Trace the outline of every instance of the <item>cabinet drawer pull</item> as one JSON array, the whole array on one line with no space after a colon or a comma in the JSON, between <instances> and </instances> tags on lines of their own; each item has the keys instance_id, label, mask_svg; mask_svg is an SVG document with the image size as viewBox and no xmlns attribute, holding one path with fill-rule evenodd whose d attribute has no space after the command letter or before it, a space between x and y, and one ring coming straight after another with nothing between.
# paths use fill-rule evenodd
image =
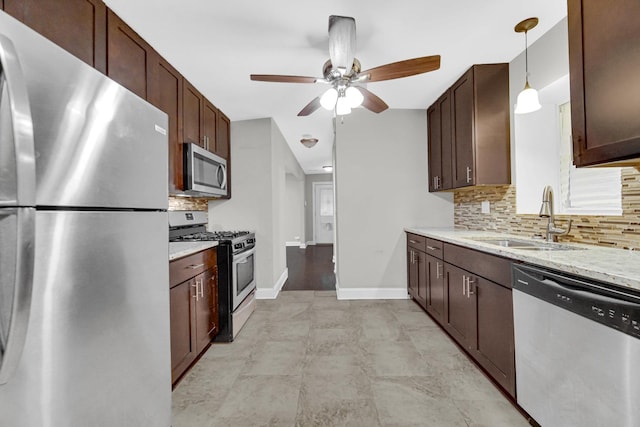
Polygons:
<instances>
[{"instance_id":1,"label":"cabinet drawer pull","mask_svg":"<svg viewBox=\"0 0 640 427\"><path fill-rule=\"evenodd\" d=\"M409 242L414 244L418 244L420 242L410 239Z\"/></svg>"},{"instance_id":2,"label":"cabinet drawer pull","mask_svg":"<svg viewBox=\"0 0 640 427\"><path fill-rule=\"evenodd\" d=\"M193 264L186 267L184 268L187 269L196 269L200 268L204 266L204 263L200 263L202 264Z\"/></svg>"},{"instance_id":3,"label":"cabinet drawer pull","mask_svg":"<svg viewBox=\"0 0 640 427\"><path fill-rule=\"evenodd\" d=\"M439 250L439 248L427 245L427 249L433 251Z\"/></svg>"}]
</instances>

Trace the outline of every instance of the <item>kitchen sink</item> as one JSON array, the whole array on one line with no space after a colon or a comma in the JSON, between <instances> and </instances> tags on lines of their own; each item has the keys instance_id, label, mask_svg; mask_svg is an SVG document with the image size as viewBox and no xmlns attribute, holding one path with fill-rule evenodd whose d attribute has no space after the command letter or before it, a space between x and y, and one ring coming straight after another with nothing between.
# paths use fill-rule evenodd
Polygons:
<instances>
[{"instance_id":1,"label":"kitchen sink","mask_svg":"<svg viewBox=\"0 0 640 427\"><path fill-rule=\"evenodd\" d=\"M472 240L497 246L506 247L514 249L537 251L550 251L573 250L584 250L584 248L566 245L550 242L541 241L539 242L508 238L500 239L502 238L470 238Z\"/></svg>"}]
</instances>

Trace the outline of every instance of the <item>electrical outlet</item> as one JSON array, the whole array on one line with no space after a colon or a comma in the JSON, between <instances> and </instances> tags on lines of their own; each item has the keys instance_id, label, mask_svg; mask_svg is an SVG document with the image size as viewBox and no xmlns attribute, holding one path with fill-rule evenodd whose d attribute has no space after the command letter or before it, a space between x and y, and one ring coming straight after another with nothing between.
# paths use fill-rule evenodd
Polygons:
<instances>
[{"instance_id":1,"label":"electrical outlet","mask_svg":"<svg viewBox=\"0 0 640 427\"><path fill-rule=\"evenodd\" d=\"M488 201L482 201L481 204L481 213L485 214L489 214L490 212L490 202Z\"/></svg>"}]
</instances>

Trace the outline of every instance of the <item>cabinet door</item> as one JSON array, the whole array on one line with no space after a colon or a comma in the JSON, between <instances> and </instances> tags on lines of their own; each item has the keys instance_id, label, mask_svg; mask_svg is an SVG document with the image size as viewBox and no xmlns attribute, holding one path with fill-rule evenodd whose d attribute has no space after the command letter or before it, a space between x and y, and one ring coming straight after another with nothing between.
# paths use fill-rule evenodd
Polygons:
<instances>
[{"instance_id":1,"label":"cabinet door","mask_svg":"<svg viewBox=\"0 0 640 427\"><path fill-rule=\"evenodd\" d=\"M114 80L144 99L148 99L148 82L150 78L150 69L152 49L146 42L112 11L108 9L107 18L107 75Z\"/></svg>"},{"instance_id":2,"label":"cabinet door","mask_svg":"<svg viewBox=\"0 0 640 427\"><path fill-rule=\"evenodd\" d=\"M230 164L230 121L228 117L222 113L222 111L218 110L218 120L216 142L216 154L223 158L227 160L228 169Z\"/></svg>"},{"instance_id":3,"label":"cabinet door","mask_svg":"<svg viewBox=\"0 0 640 427\"><path fill-rule=\"evenodd\" d=\"M201 128L203 109L203 99L201 94L188 81L184 80L183 89L183 130L182 141L187 142L194 143L204 148L204 141L202 137Z\"/></svg>"},{"instance_id":4,"label":"cabinet door","mask_svg":"<svg viewBox=\"0 0 640 427\"><path fill-rule=\"evenodd\" d=\"M428 276L426 254L420 251L415 251L415 257L417 268L417 275L418 279L417 286L417 292L416 299L421 306L426 309L427 305L427 300Z\"/></svg>"},{"instance_id":5,"label":"cabinet door","mask_svg":"<svg viewBox=\"0 0 640 427\"><path fill-rule=\"evenodd\" d=\"M195 330L196 353L199 354L209 345L213 336L216 323L212 309L217 291L215 274L213 269L210 269L194 278L196 295L195 302L196 307L195 310L196 315Z\"/></svg>"},{"instance_id":6,"label":"cabinet door","mask_svg":"<svg viewBox=\"0 0 640 427\"><path fill-rule=\"evenodd\" d=\"M473 145L474 113L473 74L473 68L471 68L451 87L452 147L452 170L453 188L456 188L474 185L474 143Z\"/></svg>"},{"instance_id":7,"label":"cabinet door","mask_svg":"<svg viewBox=\"0 0 640 427\"><path fill-rule=\"evenodd\" d=\"M441 323L442 323L444 316L444 262L430 255L426 255L427 275L428 288L427 291L427 311Z\"/></svg>"},{"instance_id":8,"label":"cabinet door","mask_svg":"<svg viewBox=\"0 0 640 427\"><path fill-rule=\"evenodd\" d=\"M418 264L416 260L417 256L415 249L407 248L407 262L408 292L414 299L418 299Z\"/></svg>"},{"instance_id":9,"label":"cabinet door","mask_svg":"<svg viewBox=\"0 0 640 427\"><path fill-rule=\"evenodd\" d=\"M475 319L475 301L467 294L466 283L469 273L457 267L445 263L445 313L445 328L461 346L468 348L471 342L471 336L473 329L473 319Z\"/></svg>"},{"instance_id":10,"label":"cabinet door","mask_svg":"<svg viewBox=\"0 0 640 427\"><path fill-rule=\"evenodd\" d=\"M513 396L515 396L515 365L512 290L482 278L473 276L471 280L470 288L472 293L471 298L475 292L476 311L476 322L477 327L473 328L476 334L471 334L470 350L475 359L490 373L493 378Z\"/></svg>"},{"instance_id":11,"label":"cabinet door","mask_svg":"<svg viewBox=\"0 0 640 427\"><path fill-rule=\"evenodd\" d=\"M180 284L170 289L170 321L171 353L172 383L178 379L196 357L196 346L193 338L195 330L195 281L191 279Z\"/></svg>"},{"instance_id":12,"label":"cabinet door","mask_svg":"<svg viewBox=\"0 0 640 427\"><path fill-rule=\"evenodd\" d=\"M438 101L436 101L427 111L428 137L428 155L429 177L429 192L439 191L439 182L442 178L442 158L441 145L440 112Z\"/></svg>"},{"instance_id":13,"label":"cabinet door","mask_svg":"<svg viewBox=\"0 0 640 427\"><path fill-rule=\"evenodd\" d=\"M202 124L203 128L204 148L209 151L216 153L216 144L218 117L218 111L216 107L206 99L204 99L203 112L203 122Z\"/></svg>"},{"instance_id":14,"label":"cabinet door","mask_svg":"<svg viewBox=\"0 0 640 427\"><path fill-rule=\"evenodd\" d=\"M101 0L4 0L4 10L11 15L88 64L102 72L106 72L106 19L107 8Z\"/></svg>"},{"instance_id":15,"label":"cabinet door","mask_svg":"<svg viewBox=\"0 0 640 427\"><path fill-rule=\"evenodd\" d=\"M154 54L152 58L149 93L149 101L167 114L169 118L168 138L169 142L169 188L170 192L183 190L183 159L182 142L180 138L180 131L182 116L182 103L183 79L179 72L172 67L167 61L158 54Z\"/></svg>"},{"instance_id":16,"label":"cabinet door","mask_svg":"<svg viewBox=\"0 0 640 427\"><path fill-rule=\"evenodd\" d=\"M591 165L619 161L640 157L640 122L637 117L640 110L640 72L640 48L640 27L637 19L640 14L640 3L636 0L618 0L614 2L604 2L592 0L568 0L569 51L572 129L574 162L577 166Z\"/></svg>"}]
</instances>

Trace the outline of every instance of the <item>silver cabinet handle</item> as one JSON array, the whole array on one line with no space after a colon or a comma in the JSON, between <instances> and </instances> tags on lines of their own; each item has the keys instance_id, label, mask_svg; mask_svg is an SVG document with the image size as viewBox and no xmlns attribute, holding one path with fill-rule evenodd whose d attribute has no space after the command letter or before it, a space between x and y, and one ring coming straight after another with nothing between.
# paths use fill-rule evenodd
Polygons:
<instances>
[{"instance_id":1,"label":"silver cabinet handle","mask_svg":"<svg viewBox=\"0 0 640 427\"><path fill-rule=\"evenodd\" d=\"M202 279L200 279L200 297L203 298L204 298L204 280Z\"/></svg>"},{"instance_id":2,"label":"silver cabinet handle","mask_svg":"<svg viewBox=\"0 0 640 427\"><path fill-rule=\"evenodd\" d=\"M196 269L200 268L204 266L204 263L200 263L202 264L193 264L186 267L184 268L187 269Z\"/></svg>"},{"instance_id":3,"label":"silver cabinet handle","mask_svg":"<svg viewBox=\"0 0 640 427\"><path fill-rule=\"evenodd\" d=\"M471 285L473 281L474 284L475 282L475 280L472 281L471 277L468 277L467 280L467 298L470 298L470 295L474 295L475 293L472 289Z\"/></svg>"},{"instance_id":4,"label":"silver cabinet handle","mask_svg":"<svg viewBox=\"0 0 640 427\"><path fill-rule=\"evenodd\" d=\"M14 45L7 37L0 35L0 82L6 82L8 105L4 107L10 112L10 126L13 131L13 149L15 157L4 156L0 158L0 206L35 206L36 181L35 174L35 154L32 118L25 78ZM15 182L15 186L6 186L6 182Z\"/></svg>"},{"instance_id":5,"label":"silver cabinet handle","mask_svg":"<svg viewBox=\"0 0 640 427\"><path fill-rule=\"evenodd\" d=\"M437 178L435 175L432 179L432 185L434 189L437 189Z\"/></svg>"},{"instance_id":6,"label":"silver cabinet handle","mask_svg":"<svg viewBox=\"0 0 640 427\"><path fill-rule=\"evenodd\" d=\"M420 242L410 239L409 242L414 244L418 244Z\"/></svg>"},{"instance_id":7,"label":"silver cabinet handle","mask_svg":"<svg viewBox=\"0 0 640 427\"><path fill-rule=\"evenodd\" d=\"M427 245L427 249L430 250L435 251L439 249L440 248L438 248L431 246Z\"/></svg>"},{"instance_id":8,"label":"silver cabinet handle","mask_svg":"<svg viewBox=\"0 0 640 427\"><path fill-rule=\"evenodd\" d=\"M466 294L466 275L463 275L462 280L462 291L464 297Z\"/></svg>"},{"instance_id":9,"label":"silver cabinet handle","mask_svg":"<svg viewBox=\"0 0 640 427\"><path fill-rule=\"evenodd\" d=\"M198 280L196 280L195 284L190 285L194 288L195 288L195 295L191 296L194 298L195 298L197 302L199 300L198 296L199 298L198 284Z\"/></svg>"},{"instance_id":10,"label":"silver cabinet handle","mask_svg":"<svg viewBox=\"0 0 640 427\"><path fill-rule=\"evenodd\" d=\"M472 169L469 167L467 167L466 170L466 182L469 183L470 183L472 179L471 175Z\"/></svg>"},{"instance_id":11,"label":"silver cabinet handle","mask_svg":"<svg viewBox=\"0 0 640 427\"><path fill-rule=\"evenodd\" d=\"M441 180L440 176L436 176L436 189L440 189L441 185Z\"/></svg>"},{"instance_id":12,"label":"silver cabinet handle","mask_svg":"<svg viewBox=\"0 0 640 427\"><path fill-rule=\"evenodd\" d=\"M436 279L443 277L442 273L440 273L440 268L443 267L443 264L441 264L438 262L436 262Z\"/></svg>"}]
</instances>

